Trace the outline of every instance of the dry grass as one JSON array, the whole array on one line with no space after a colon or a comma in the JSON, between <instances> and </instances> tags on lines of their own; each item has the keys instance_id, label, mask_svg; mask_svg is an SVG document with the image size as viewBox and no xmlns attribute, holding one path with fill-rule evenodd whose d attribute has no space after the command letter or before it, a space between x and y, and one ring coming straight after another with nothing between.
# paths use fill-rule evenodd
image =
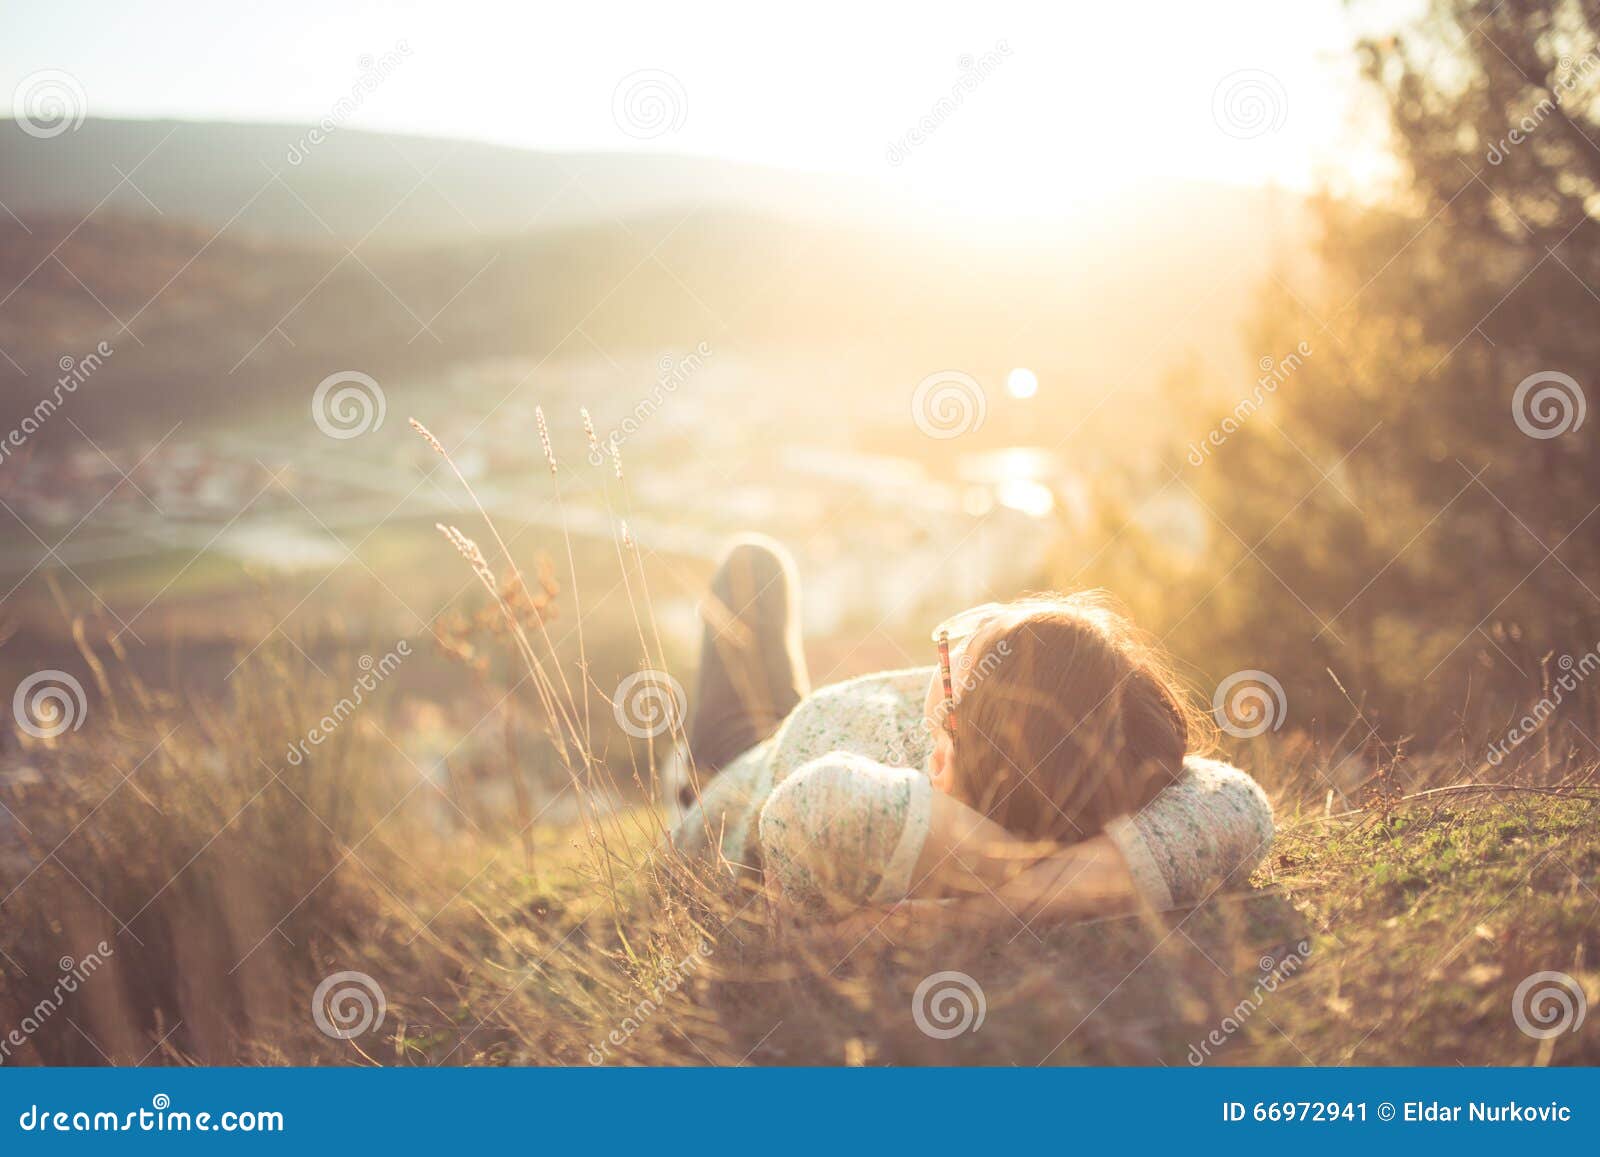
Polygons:
<instances>
[{"instance_id":1,"label":"dry grass","mask_svg":"<svg viewBox=\"0 0 1600 1157\"><path fill-rule=\"evenodd\" d=\"M760 894L662 852L659 813L650 806L590 807L578 825L486 828L437 822L454 808L445 789L421 778L374 728L353 720L297 768L281 764L289 720L313 717L335 692L292 663L287 649L258 665L229 707L125 702L121 720L27 752L43 782L9 788L3 802L33 829L5 867L9 879L0 944L7 957L0 1026L19 1025L58 978L58 957L81 958L103 939L115 953L9 1060L28 1063L740 1064L1182 1063L1258 986L1261 959L1310 946L1307 962L1214 1050L1219 1062L1596 1061L1592 1033L1539 1044L1519 1034L1509 1016L1510 991L1530 971L1563 969L1597 991L1594 880L1600 872L1592 797L1580 790L1427 796L1330 821L1291 815L1254 900L1223 899L1186 916L1007 931L988 944L961 935L915 944L790 924ZM383 1029L345 1042L324 1036L311 1019L311 995L324 976L348 969L371 974L388 999ZM912 992L926 975L952 969L974 977L987 997L983 1028L947 1041L925 1036L912 1017ZM531 868L519 839L531 835Z\"/></svg>"},{"instance_id":2,"label":"dry grass","mask_svg":"<svg viewBox=\"0 0 1600 1157\"><path fill-rule=\"evenodd\" d=\"M25 745L0 800L19 820L16 846L1 845L0 1031L37 1021L7 1063L702 1064L1401 1063L1597 1061L1593 1032L1538 1043L1516 1030L1508 1002L1518 981L1532 971L1563 970L1597 993L1595 771L1489 790L1420 794L1472 772L1443 758L1388 766L1349 814L1330 816L1322 756L1300 738L1258 740L1244 751L1278 802L1284 832L1249 897L1221 897L1193 912L1056 927L1004 925L997 934L904 938L898 930L796 925L749 884L666 851L653 748L634 766L596 754L588 660L567 671L548 632L549 575L529 584L490 525L493 559L459 529L442 528L483 586L483 616L519 663L512 699L545 730L578 808L576 822L542 824L510 752L506 776L519 787L510 816L486 822L388 740L377 705L358 712L296 764L283 753L345 690L313 675L290 645L267 646L235 676L226 702L175 701L145 687L132 672L86 647L106 706L82 731ZM369 974L387 1000L382 1027L345 1041L318 1030L311 1007L319 981L341 970ZM982 1028L944 1040L922 1031L912 1009L917 986L934 972L964 972L984 993ZM56 1006L49 1004L65 956L80 960L104 940L108 964ZM643 588L633 589L641 653L660 656ZM638 577L637 547L618 538L618 565Z\"/></svg>"}]
</instances>

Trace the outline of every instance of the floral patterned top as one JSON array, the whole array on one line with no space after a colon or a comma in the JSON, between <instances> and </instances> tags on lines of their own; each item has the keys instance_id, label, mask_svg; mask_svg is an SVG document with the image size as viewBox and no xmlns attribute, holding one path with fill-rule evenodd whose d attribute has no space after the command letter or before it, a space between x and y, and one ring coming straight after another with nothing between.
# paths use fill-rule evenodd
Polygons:
<instances>
[{"instance_id":1,"label":"floral patterned top","mask_svg":"<svg viewBox=\"0 0 1600 1157\"><path fill-rule=\"evenodd\" d=\"M764 872L789 902L819 912L841 899L858 904L890 903L908 896L915 866L929 831L933 787L924 770L933 745L922 716L924 696L936 669L927 667L869 675L819 689L801 702L773 735L728 764L708 785L674 830L673 843L684 851L719 855L733 867ZM1184 774L1138 814L1108 826L1106 833L1122 851L1138 890L1157 911L1195 904L1217 885L1241 883L1264 858L1274 834L1271 806L1261 788L1244 772L1222 762L1191 756L1184 761Z\"/></svg>"}]
</instances>

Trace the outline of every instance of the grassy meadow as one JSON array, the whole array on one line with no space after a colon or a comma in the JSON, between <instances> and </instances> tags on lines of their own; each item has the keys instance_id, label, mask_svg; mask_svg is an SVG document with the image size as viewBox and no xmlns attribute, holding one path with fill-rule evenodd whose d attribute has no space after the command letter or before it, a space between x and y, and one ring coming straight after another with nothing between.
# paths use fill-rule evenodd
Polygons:
<instances>
[{"instance_id":1,"label":"grassy meadow","mask_svg":"<svg viewBox=\"0 0 1600 1157\"><path fill-rule=\"evenodd\" d=\"M1270 790L1281 834L1248 893L1220 895L1197 910L1061 926L1004 923L984 934L908 925L881 912L836 927L797 924L751 884L667 850L659 745L601 757L587 750L582 705L544 647L560 594L526 597L463 538L464 563L482 572L481 611L496 644L524 659L521 676L493 689L532 729L548 706L569 750L554 761L566 807L535 809L512 726L486 775L506 781L501 807L483 807L460 779L429 777L388 736L381 696L292 760L294 722L315 719L348 693L288 638L265 645L222 703L156 691L79 620L74 629L104 705L92 727L24 748L37 778L8 786L0 803L26 822L0 942L7 961L0 1020L39 1025L7 1063L536 1065L825 1064L1544 1064L1600 1061L1591 1034L1534 1040L1512 1018L1513 993L1521 978L1550 967L1596 985L1600 769L1529 759L1483 782L1467 760L1384 755L1352 800L1327 785L1327 752L1302 732L1238 741L1228 751ZM982 988L983 1018L977 1030L944 1037L919 1027L917 986L940 972L962 972ZM50 1001L60 970L99 943L102 966L58 1011ZM318 992L327 978L359 971L383 994L381 1022L370 990ZM646 609L638 642L652 649Z\"/></svg>"},{"instance_id":2,"label":"grassy meadow","mask_svg":"<svg viewBox=\"0 0 1600 1157\"><path fill-rule=\"evenodd\" d=\"M715 84L670 76L665 134L646 138L617 109L603 68L463 17L483 43L526 46L583 72L583 113L608 136L560 150L431 137L381 100L497 112L533 133L558 107L515 86L547 72L419 53L395 86L310 154L284 160L308 124L226 121L232 106L201 101L184 120L157 115L109 80L65 119L0 122L0 1065L1555 1065L1600 1063L1600 13L1572 0L1379 4L1325 49L1255 12L1258 62L1234 59L1244 19L1177 4L1131 41L1111 6L1096 41L1074 7L977 89L917 58L926 96L900 91L907 20L848 68L728 74L723 106L749 105L727 131L769 152L721 160L692 133L715 123ZM839 926L800 922L726 865L686 861L667 848L685 704L641 736L618 713L643 670L693 686L700 597L731 535L758 530L784 540L800 561L813 683L934 661L928 630L967 605L1048 589L1105 588L1170 654L1196 704L1224 723L1220 752L1262 783L1277 810L1278 837L1247 891L1219 892L1194 910L1061 925L1006 919L980 930L865 912ZM859 133L849 148L937 135L896 167L904 184L769 164L790 128ZM1348 88L1355 136L1347 151L1310 60ZM720 15L699 54L760 64ZM826 102L864 78L881 105L824 122Z\"/></svg>"}]
</instances>

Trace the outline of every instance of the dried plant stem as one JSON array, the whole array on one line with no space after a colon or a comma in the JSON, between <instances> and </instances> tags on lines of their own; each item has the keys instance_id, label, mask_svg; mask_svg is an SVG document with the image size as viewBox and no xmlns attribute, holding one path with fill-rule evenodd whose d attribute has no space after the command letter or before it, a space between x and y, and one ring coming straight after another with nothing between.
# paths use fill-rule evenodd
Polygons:
<instances>
[{"instance_id":1,"label":"dried plant stem","mask_svg":"<svg viewBox=\"0 0 1600 1157\"><path fill-rule=\"evenodd\" d=\"M1600 803L1600 797L1582 794L1573 789L1544 788L1540 786L1499 783L1470 783L1435 787L1400 797L1397 803L1409 803L1443 796L1514 793L1536 794L1561 799L1576 799ZM1287 825L1284 830L1292 830L1305 825L1348 819L1370 815L1373 809L1362 808L1340 813L1310 817L1292 825Z\"/></svg>"},{"instance_id":2,"label":"dried plant stem","mask_svg":"<svg viewBox=\"0 0 1600 1157\"><path fill-rule=\"evenodd\" d=\"M537 620L551 662L556 668L565 702L538 656L520 620L501 595L494 578L476 545L454 528L440 527L473 566L502 613L532 678L547 717L552 721L560 760L571 781L585 830L592 834L598 869L606 875L608 894L616 920L621 921L620 891L611 869L611 851L605 827L606 812L599 806L598 772L609 777L609 768L593 756L591 734L579 726L577 704L544 617ZM448 464L474 504L523 590L529 589L509 549L476 492L441 443L415 418L410 424ZM558 474L542 410L537 410L540 440L553 475ZM581 779L574 765L573 748L584 771ZM578 627L581 646L582 626L580 617ZM588 780L589 790L585 792L583 778ZM571 560L570 537L567 552ZM619 839L626 835L618 829Z\"/></svg>"},{"instance_id":3,"label":"dried plant stem","mask_svg":"<svg viewBox=\"0 0 1600 1157\"><path fill-rule=\"evenodd\" d=\"M660 635L658 623L653 613L653 602L649 593L648 578L637 538L633 537L625 544L632 547L650 625L651 634L655 642L657 661L664 670L667 664L665 648ZM672 724L674 731L673 737L686 760L691 781L697 783L698 779L693 763L693 755L689 746L685 730L686 720L674 720ZM621 470L619 455L616 472L628 516L632 518L631 496ZM651 793L658 793L660 789L659 778L654 761L652 749L651 769ZM640 628L641 644L645 642Z\"/></svg>"},{"instance_id":4,"label":"dried plant stem","mask_svg":"<svg viewBox=\"0 0 1600 1157\"><path fill-rule=\"evenodd\" d=\"M509 703L505 715L505 726L504 731L509 771L519 823L519 835L524 854L525 866L531 875L536 872L532 826L534 819L529 792L521 770L515 727L515 715Z\"/></svg>"},{"instance_id":5,"label":"dried plant stem","mask_svg":"<svg viewBox=\"0 0 1600 1157\"><path fill-rule=\"evenodd\" d=\"M451 455L423 424L413 418L410 423L448 465L468 495L495 541L518 583L525 590L529 589L523 575L493 519L484 507L475 490L462 473ZM571 713L564 709L561 713L581 755L586 762L592 761L586 732L580 732L576 723L576 702L545 623L541 617L540 624L551 658L566 694ZM549 680L533 651L520 620L507 607L497 591L491 589L506 616L508 623L525 648L525 654L537 669L540 677Z\"/></svg>"},{"instance_id":6,"label":"dried plant stem","mask_svg":"<svg viewBox=\"0 0 1600 1157\"><path fill-rule=\"evenodd\" d=\"M561 521L564 544L569 565L569 582L573 600L574 616L577 627L579 654L579 686L582 693L584 732L592 738L592 723L590 711L590 698L591 679L584 633L582 629L582 611L575 557L561 482L558 476L555 481L557 503Z\"/></svg>"}]
</instances>

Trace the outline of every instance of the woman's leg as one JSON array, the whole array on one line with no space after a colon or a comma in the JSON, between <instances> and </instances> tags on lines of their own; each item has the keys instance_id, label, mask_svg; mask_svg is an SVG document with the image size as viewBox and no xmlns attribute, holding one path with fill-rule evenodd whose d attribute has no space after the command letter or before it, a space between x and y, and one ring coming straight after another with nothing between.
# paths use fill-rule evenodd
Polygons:
<instances>
[{"instance_id":1,"label":"woman's leg","mask_svg":"<svg viewBox=\"0 0 1600 1157\"><path fill-rule=\"evenodd\" d=\"M775 540L750 536L736 543L725 555L712 580L702 614L705 622L693 714L689 725L689 746L695 774L703 781L740 754L771 735L810 688L800 639L798 577L791 557Z\"/></svg>"}]
</instances>

